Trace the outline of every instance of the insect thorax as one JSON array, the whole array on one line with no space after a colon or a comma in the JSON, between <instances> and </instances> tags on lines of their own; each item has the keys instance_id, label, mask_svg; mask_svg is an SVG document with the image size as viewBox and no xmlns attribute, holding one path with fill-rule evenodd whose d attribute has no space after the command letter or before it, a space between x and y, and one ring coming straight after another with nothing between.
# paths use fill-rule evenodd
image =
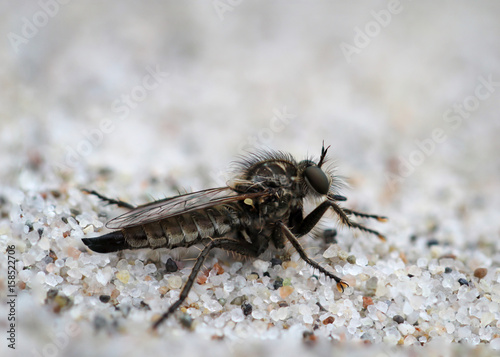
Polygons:
<instances>
[{"instance_id":1,"label":"insect thorax","mask_svg":"<svg viewBox=\"0 0 500 357\"><path fill-rule=\"evenodd\" d=\"M302 207L302 202L303 194L298 176L299 172L297 165L292 159L282 158L274 158L265 160L257 160L247 165L237 177L232 186L236 191L244 193L250 193L268 190L272 192L272 194L256 200L245 200L244 203L249 211L254 213L266 222L284 219L286 221L290 211L296 208Z\"/></svg>"},{"instance_id":2,"label":"insect thorax","mask_svg":"<svg viewBox=\"0 0 500 357\"><path fill-rule=\"evenodd\" d=\"M245 168L240 178L248 183L252 183L255 188L245 188L251 191L255 190L259 191L263 189L274 188L281 188L296 191L300 189L297 176L298 172L297 164L292 161L284 159L275 159L269 160L258 161Z\"/></svg>"}]
</instances>

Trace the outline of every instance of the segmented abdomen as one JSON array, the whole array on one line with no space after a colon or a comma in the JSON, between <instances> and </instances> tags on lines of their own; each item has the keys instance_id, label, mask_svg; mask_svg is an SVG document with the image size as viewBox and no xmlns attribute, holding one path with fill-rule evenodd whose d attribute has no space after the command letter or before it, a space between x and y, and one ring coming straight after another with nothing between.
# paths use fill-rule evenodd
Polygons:
<instances>
[{"instance_id":1,"label":"segmented abdomen","mask_svg":"<svg viewBox=\"0 0 500 357\"><path fill-rule=\"evenodd\" d=\"M209 238L214 238L223 236L232 230L238 227L240 222L234 210L225 206L217 206L176 216L165 219L130 228L122 229L123 236L131 249L148 248L163 248L187 247L199 243L202 239Z\"/></svg>"}]
</instances>

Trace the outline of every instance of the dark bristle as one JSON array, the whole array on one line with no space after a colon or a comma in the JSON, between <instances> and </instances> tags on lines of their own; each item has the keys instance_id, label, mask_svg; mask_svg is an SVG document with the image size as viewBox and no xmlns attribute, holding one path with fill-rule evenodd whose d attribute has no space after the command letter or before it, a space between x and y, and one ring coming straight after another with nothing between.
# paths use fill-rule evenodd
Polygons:
<instances>
[{"instance_id":1,"label":"dark bristle","mask_svg":"<svg viewBox=\"0 0 500 357\"><path fill-rule=\"evenodd\" d=\"M232 163L233 169L235 173L245 172L251 167L259 163L268 161L272 161L289 162L296 165L297 163L293 156L287 153L280 151L274 151L270 150L268 151L264 150L260 150L254 153L250 153L246 156L241 156L239 160Z\"/></svg>"},{"instance_id":2,"label":"dark bristle","mask_svg":"<svg viewBox=\"0 0 500 357\"><path fill-rule=\"evenodd\" d=\"M329 146L325 148L324 145L324 141L323 141L321 153L320 159L318 163L318 167L320 167L324 164L326 157L327 152L330 147L331 146Z\"/></svg>"}]
</instances>

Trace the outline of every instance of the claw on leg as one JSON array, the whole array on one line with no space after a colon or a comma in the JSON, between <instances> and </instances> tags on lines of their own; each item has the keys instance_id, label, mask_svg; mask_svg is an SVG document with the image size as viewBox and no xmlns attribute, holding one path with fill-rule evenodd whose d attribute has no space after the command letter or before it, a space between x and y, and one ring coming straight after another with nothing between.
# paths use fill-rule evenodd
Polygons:
<instances>
[{"instance_id":1,"label":"claw on leg","mask_svg":"<svg viewBox=\"0 0 500 357\"><path fill-rule=\"evenodd\" d=\"M345 289L346 288L350 286L346 283L347 282L341 280L341 281L337 283L337 290L341 293L343 293Z\"/></svg>"}]
</instances>

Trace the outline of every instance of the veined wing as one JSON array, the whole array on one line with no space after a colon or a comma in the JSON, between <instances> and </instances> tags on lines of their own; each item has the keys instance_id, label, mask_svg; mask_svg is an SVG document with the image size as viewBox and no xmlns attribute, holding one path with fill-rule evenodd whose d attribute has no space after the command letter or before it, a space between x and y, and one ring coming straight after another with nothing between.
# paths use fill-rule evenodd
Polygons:
<instances>
[{"instance_id":1,"label":"veined wing","mask_svg":"<svg viewBox=\"0 0 500 357\"><path fill-rule=\"evenodd\" d=\"M145 224L174 216L217 205L225 204L242 200L266 196L271 193L268 191L262 191L254 193L240 193L228 187L223 187L219 188L214 188L186 194L160 200L139 206L113 219L106 223L106 227L112 229L120 229Z\"/></svg>"}]
</instances>

